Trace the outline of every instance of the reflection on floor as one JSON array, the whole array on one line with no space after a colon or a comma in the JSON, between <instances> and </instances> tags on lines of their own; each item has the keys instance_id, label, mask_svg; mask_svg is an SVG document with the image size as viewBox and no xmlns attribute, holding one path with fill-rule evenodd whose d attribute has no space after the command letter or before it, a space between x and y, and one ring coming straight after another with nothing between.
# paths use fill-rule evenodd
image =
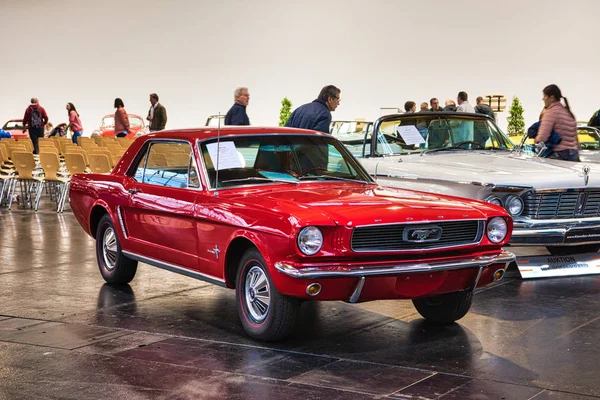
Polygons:
<instances>
[{"instance_id":1,"label":"reflection on floor","mask_svg":"<svg viewBox=\"0 0 600 400\"><path fill-rule=\"evenodd\" d=\"M0 398L19 399L46 398L91 399L205 398L210 399L363 399L383 398L406 399L588 399L600 397L599 365L600 311L598 307L600 276L523 281L511 278L478 293L472 311L460 323L445 327L428 326L418 315L410 302L394 301L350 305L342 302L304 303L297 332L286 342L265 345L247 338L239 322L233 292L143 265L131 285L116 287L103 284L95 260L94 241L83 232L70 212L58 215L47 208L35 213L28 209L0 210L2 239L0 243Z\"/></svg>"}]
</instances>

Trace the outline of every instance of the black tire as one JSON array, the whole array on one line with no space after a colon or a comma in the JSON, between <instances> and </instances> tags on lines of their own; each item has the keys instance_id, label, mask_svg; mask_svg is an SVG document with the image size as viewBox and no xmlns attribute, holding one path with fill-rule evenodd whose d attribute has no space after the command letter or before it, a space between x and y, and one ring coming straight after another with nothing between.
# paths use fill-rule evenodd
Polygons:
<instances>
[{"instance_id":1,"label":"black tire","mask_svg":"<svg viewBox=\"0 0 600 400\"><path fill-rule=\"evenodd\" d=\"M236 283L236 300L239 317L246 332L253 338L264 341L273 341L280 340L290 335L294 327L298 315L299 303L297 299L281 294L274 285L263 257L257 249L248 249L241 259L239 265ZM265 300L268 294L268 304Z\"/></svg>"},{"instance_id":2,"label":"black tire","mask_svg":"<svg viewBox=\"0 0 600 400\"><path fill-rule=\"evenodd\" d=\"M447 324L452 323L460 319L466 315L470 308L472 303L473 295L473 291L462 291L460 292L454 292L437 296L425 298L413 299L413 303L419 314L429 321L434 323Z\"/></svg>"},{"instance_id":3,"label":"black tire","mask_svg":"<svg viewBox=\"0 0 600 400\"><path fill-rule=\"evenodd\" d=\"M101 219L98 225L96 237L96 252L97 260L100 272L105 281L110 284L125 284L131 282L135 275L137 270L137 261L129 259L123 255L114 224L107 213Z\"/></svg>"},{"instance_id":4,"label":"black tire","mask_svg":"<svg viewBox=\"0 0 600 400\"><path fill-rule=\"evenodd\" d=\"M600 249L600 245L596 244L587 244L589 245L566 246L548 246L546 247L548 251L551 255L558 256L574 255L578 254L593 253L597 253Z\"/></svg>"}]
</instances>

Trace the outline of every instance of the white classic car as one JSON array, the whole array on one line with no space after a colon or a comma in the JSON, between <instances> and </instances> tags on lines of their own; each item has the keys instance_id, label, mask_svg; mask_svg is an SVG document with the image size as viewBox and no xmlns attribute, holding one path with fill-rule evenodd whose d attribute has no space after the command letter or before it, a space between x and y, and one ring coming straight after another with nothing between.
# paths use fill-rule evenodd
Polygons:
<instances>
[{"instance_id":1,"label":"white classic car","mask_svg":"<svg viewBox=\"0 0 600 400\"><path fill-rule=\"evenodd\" d=\"M600 165L570 162L534 157L515 147L509 138L486 115L454 112L418 113L383 116L376 121L372 130L364 134L334 134L354 154L381 185L413 189L483 200L504 207L514 218L514 231L509 246L545 246L552 255L562 255L587 253L600 251Z\"/></svg>"}]
</instances>

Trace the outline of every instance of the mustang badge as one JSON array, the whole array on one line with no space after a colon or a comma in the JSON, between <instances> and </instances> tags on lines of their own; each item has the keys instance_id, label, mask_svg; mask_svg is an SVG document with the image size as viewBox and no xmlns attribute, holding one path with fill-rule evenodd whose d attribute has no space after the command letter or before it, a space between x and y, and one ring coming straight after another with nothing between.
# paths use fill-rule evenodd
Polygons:
<instances>
[{"instance_id":1,"label":"mustang badge","mask_svg":"<svg viewBox=\"0 0 600 400\"><path fill-rule=\"evenodd\" d=\"M405 229L403 233L403 240L405 241L419 243L427 242L431 242L440 240L442 233L442 228L438 226L432 226L413 227Z\"/></svg>"},{"instance_id":2,"label":"mustang badge","mask_svg":"<svg viewBox=\"0 0 600 400\"><path fill-rule=\"evenodd\" d=\"M582 168L582 169L584 176L584 180L585 186L587 186L589 179L589 174L591 169L590 168L588 165L584 165Z\"/></svg>"}]
</instances>

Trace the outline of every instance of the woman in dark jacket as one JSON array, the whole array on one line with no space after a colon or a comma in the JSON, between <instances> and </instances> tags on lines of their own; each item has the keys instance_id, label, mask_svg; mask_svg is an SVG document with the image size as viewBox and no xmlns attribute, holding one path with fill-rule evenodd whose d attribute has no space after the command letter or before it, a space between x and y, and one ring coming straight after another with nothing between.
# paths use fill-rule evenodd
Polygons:
<instances>
[{"instance_id":1,"label":"woman in dark jacket","mask_svg":"<svg viewBox=\"0 0 600 400\"><path fill-rule=\"evenodd\" d=\"M114 132L117 137L124 137L129 134L130 126L127 113L124 108L124 104L121 98L116 98L114 102L114 107L116 108L115 115L115 128Z\"/></svg>"}]
</instances>

